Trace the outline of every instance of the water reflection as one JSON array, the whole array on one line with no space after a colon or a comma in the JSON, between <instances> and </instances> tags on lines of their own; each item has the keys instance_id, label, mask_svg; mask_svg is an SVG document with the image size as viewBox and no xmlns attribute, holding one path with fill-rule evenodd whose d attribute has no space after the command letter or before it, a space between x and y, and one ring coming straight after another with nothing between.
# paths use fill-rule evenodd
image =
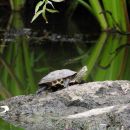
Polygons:
<instances>
[{"instance_id":1,"label":"water reflection","mask_svg":"<svg viewBox=\"0 0 130 130\"><path fill-rule=\"evenodd\" d=\"M77 71L81 66L88 65L88 75L84 78L88 81L106 80L110 80L125 79L130 80L129 74L130 72L130 61L128 58L130 54L129 49L128 39L126 36L122 36L118 34L110 34L102 33L97 40L94 35L90 40L90 36L85 34L79 33L74 34L70 27L71 33L65 34L55 33L44 30L42 34L35 31L25 28L23 20L19 13L12 14L8 23L6 31L1 31L0 36L1 40L0 49L0 90L1 88L0 95L0 99L3 99L18 95L33 93L37 90L37 83L41 77L51 71L58 69L65 68L69 68ZM7 124L5 128L9 130L9 126ZM74 29L78 30L75 24ZM3 122L0 122L0 126L2 126Z\"/></svg>"},{"instance_id":2,"label":"water reflection","mask_svg":"<svg viewBox=\"0 0 130 130\"><path fill-rule=\"evenodd\" d=\"M126 76L126 72L129 71L127 67L126 68L127 64L126 62L129 60L125 60L129 57L127 57L129 54L129 49L125 46L124 46L127 42L127 38L126 36L122 36L117 34L113 34L109 35L102 33L96 45L94 47L93 45L93 50L91 50L91 52L89 56L86 61L88 65L91 69L89 69L91 73L92 78L94 81L101 80L111 80L124 79L128 79L129 81L129 76ZM93 66L93 71L92 68Z\"/></svg>"}]
</instances>

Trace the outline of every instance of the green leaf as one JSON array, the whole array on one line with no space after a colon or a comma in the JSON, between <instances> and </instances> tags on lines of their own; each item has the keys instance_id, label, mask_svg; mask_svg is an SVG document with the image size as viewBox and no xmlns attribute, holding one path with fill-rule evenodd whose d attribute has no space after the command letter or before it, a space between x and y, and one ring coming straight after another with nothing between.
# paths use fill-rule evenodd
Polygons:
<instances>
[{"instance_id":1,"label":"green leaf","mask_svg":"<svg viewBox=\"0 0 130 130\"><path fill-rule=\"evenodd\" d=\"M39 9L44 3L44 1L39 1L41 2L38 2L35 8L35 15Z\"/></svg>"},{"instance_id":2,"label":"green leaf","mask_svg":"<svg viewBox=\"0 0 130 130\"><path fill-rule=\"evenodd\" d=\"M50 1L49 1L46 3L52 6L52 8L54 8L53 3Z\"/></svg>"},{"instance_id":3,"label":"green leaf","mask_svg":"<svg viewBox=\"0 0 130 130\"><path fill-rule=\"evenodd\" d=\"M42 11L42 15L46 22L47 24L48 22L46 15L46 6L47 2L43 7Z\"/></svg>"},{"instance_id":4,"label":"green leaf","mask_svg":"<svg viewBox=\"0 0 130 130\"><path fill-rule=\"evenodd\" d=\"M65 0L52 0L50 1L57 2L61 2Z\"/></svg>"},{"instance_id":5,"label":"green leaf","mask_svg":"<svg viewBox=\"0 0 130 130\"><path fill-rule=\"evenodd\" d=\"M33 17L31 21L31 23L41 14L43 10L41 10L37 12Z\"/></svg>"},{"instance_id":6,"label":"green leaf","mask_svg":"<svg viewBox=\"0 0 130 130\"><path fill-rule=\"evenodd\" d=\"M49 68L37 68L33 70L36 72L45 72L49 71Z\"/></svg>"},{"instance_id":7,"label":"green leaf","mask_svg":"<svg viewBox=\"0 0 130 130\"><path fill-rule=\"evenodd\" d=\"M42 15L44 19L46 22L47 24L48 22L46 15L46 11L50 12L51 13L56 13L60 11L56 10L55 9L52 2L61 2L65 0L43 0L39 2L37 3L39 4L37 4L35 9L35 13L32 19L31 24L42 12ZM53 9L46 8L46 7L48 4L52 6ZM43 5L43 9L39 11L38 12L39 8Z\"/></svg>"},{"instance_id":8,"label":"green leaf","mask_svg":"<svg viewBox=\"0 0 130 130\"><path fill-rule=\"evenodd\" d=\"M51 13L58 13L59 11L58 10L46 8L46 12L47 11Z\"/></svg>"}]
</instances>

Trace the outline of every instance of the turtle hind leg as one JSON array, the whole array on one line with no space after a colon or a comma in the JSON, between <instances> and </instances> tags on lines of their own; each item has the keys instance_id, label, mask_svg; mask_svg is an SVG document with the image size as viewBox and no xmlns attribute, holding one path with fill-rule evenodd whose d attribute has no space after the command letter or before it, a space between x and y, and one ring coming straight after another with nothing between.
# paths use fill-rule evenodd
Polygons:
<instances>
[{"instance_id":1,"label":"turtle hind leg","mask_svg":"<svg viewBox=\"0 0 130 130\"><path fill-rule=\"evenodd\" d=\"M48 85L43 84L45 85L40 85L40 87L36 92L36 94L41 94L43 92L47 92L48 90Z\"/></svg>"}]
</instances>

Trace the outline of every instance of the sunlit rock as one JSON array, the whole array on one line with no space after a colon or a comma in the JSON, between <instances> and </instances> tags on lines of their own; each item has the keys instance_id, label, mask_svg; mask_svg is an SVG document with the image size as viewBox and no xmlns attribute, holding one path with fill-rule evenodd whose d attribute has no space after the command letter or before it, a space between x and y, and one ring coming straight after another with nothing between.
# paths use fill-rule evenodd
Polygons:
<instances>
[{"instance_id":1,"label":"sunlit rock","mask_svg":"<svg viewBox=\"0 0 130 130\"><path fill-rule=\"evenodd\" d=\"M94 82L77 85L72 86L53 93L48 93L47 96L44 92L39 95L35 94L24 96L25 95L13 97L7 100L0 102L0 106L8 106L10 110L4 113L0 115L3 119L17 126L19 126L28 130L85 130L89 130L100 129L105 130L108 128L116 128L120 130L125 129L130 129L130 81L106 81L102 82Z\"/></svg>"}]
</instances>

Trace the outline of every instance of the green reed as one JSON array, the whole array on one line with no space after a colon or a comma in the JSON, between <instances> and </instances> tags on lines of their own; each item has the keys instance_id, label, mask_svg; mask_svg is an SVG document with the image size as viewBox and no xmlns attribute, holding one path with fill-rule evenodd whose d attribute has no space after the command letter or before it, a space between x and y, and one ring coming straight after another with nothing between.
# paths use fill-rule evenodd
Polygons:
<instances>
[{"instance_id":1,"label":"green reed","mask_svg":"<svg viewBox=\"0 0 130 130\"><path fill-rule=\"evenodd\" d=\"M82 64L86 64L88 67L88 71L86 79L89 79L91 74L91 79L95 81L113 80L117 80L117 79L121 80L122 79L127 80L125 79L130 80L129 76L128 76L130 71L128 66L130 63L126 58L129 54L130 49L127 48L127 40L128 40L126 36L118 35L119 34L111 35L106 33L102 33L96 44L91 48L90 48L88 52L81 57L81 60Z\"/></svg>"},{"instance_id":2,"label":"green reed","mask_svg":"<svg viewBox=\"0 0 130 130\"><path fill-rule=\"evenodd\" d=\"M100 25L103 31L104 30L110 30L124 32L129 31L129 26L130 28L129 22L127 9L126 5L126 1L124 0L100 0L102 1L96 0L91 0L87 1L83 0L79 0L77 1L81 4L93 14L97 19L100 24Z\"/></svg>"},{"instance_id":3,"label":"green reed","mask_svg":"<svg viewBox=\"0 0 130 130\"><path fill-rule=\"evenodd\" d=\"M10 2L11 9L14 11L19 11L23 8L26 1L27 0L12 0L8 1Z\"/></svg>"},{"instance_id":4,"label":"green reed","mask_svg":"<svg viewBox=\"0 0 130 130\"><path fill-rule=\"evenodd\" d=\"M81 4L82 5L94 15L94 17L96 17L100 25L102 30L118 32L126 32L130 30L130 28L127 9L126 2L126 0L87 0L89 1L81 0L70 1L70 6L68 9L66 14L70 14L68 15L69 19L70 17L73 13L77 7L77 4ZM58 11L57 9L56 11L53 5L53 2L61 2L64 0L43 0L38 2L35 9L35 13L33 17L31 22L33 22L38 16L42 14L42 15L45 20L47 24L48 22L46 15L46 12L53 13L59 12ZM51 8L53 9L47 8L47 4L49 4L53 7Z\"/></svg>"}]
</instances>

